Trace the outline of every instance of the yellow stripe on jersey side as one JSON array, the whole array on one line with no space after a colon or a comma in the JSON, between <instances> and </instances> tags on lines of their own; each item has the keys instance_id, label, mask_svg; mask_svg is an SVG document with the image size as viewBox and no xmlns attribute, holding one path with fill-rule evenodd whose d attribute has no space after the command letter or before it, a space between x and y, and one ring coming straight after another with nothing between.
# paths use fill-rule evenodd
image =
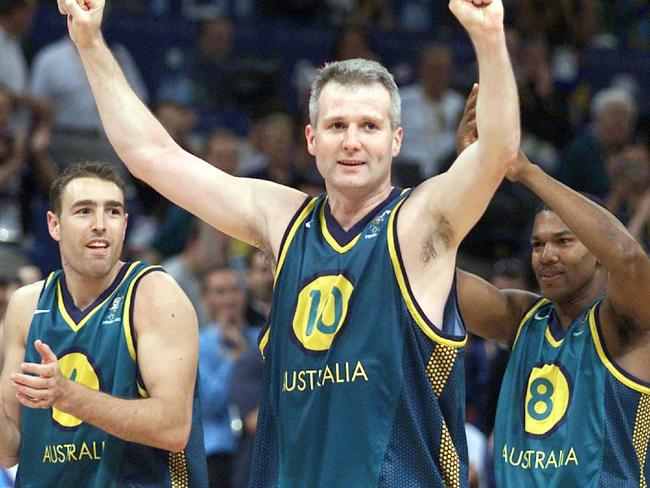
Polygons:
<instances>
[{"instance_id":1,"label":"yellow stripe on jersey side","mask_svg":"<svg viewBox=\"0 0 650 488\"><path fill-rule=\"evenodd\" d=\"M648 445L650 441L650 395L642 394L639 400L632 438L633 445L639 461L640 469L639 488L647 488L647 481L645 477L645 473L646 461L648 453Z\"/></svg>"},{"instance_id":2,"label":"yellow stripe on jersey side","mask_svg":"<svg viewBox=\"0 0 650 488\"><path fill-rule=\"evenodd\" d=\"M58 307L61 316L73 331L76 332L80 330L94 315L107 301L111 299L119 287L127 278L139 263L137 260L136 262L132 263L120 282L111 294L88 313L77 324L71 317L66 309L61 288L60 279L57 283L57 289L56 290Z\"/></svg>"},{"instance_id":3,"label":"yellow stripe on jersey side","mask_svg":"<svg viewBox=\"0 0 650 488\"><path fill-rule=\"evenodd\" d=\"M286 239L282 244L282 248L280 249L279 256L274 279L274 285L277 280L284 263L289 247L299 227L314 207L317 201L318 197L314 197L304 208L294 222L287 235Z\"/></svg>"},{"instance_id":4,"label":"yellow stripe on jersey side","mask_svg":"<svg viewBox=\"0 0 650 488\"><path fill-rule=\"evenodd\" d=\"M48 276L46 280L44 288L46 288L51 282L55 274L55 272L51 272Z\"/></svg>"},{"instance_id":5,"label":"yellow stripe on jersey side","mask_svg":"<svg viewBox=\"0 0 650 488\"><path fill-rule=\"evenodd\" d=\"M431 385L433 391L438 399L442 393L455 363L457 355L457 351L455 347L445 345L441 344L437 344L432 353L426 367L426 373ZM454 443L445 420L443 418L441 432L439 456L439 462L446 487L460 488L460 461L457 449Z\"/></svg>"},{"instance_id":6,"label":"yellow stripe on jersey side","mask_svg":"<svg viewBox=\"0 0 650 488\"><path fill-rule=\"evenodd\" d=\"M282 268L290 245L299 227L305 220L316 204L318 197L314 197L303 209L293 223L287 235L286 240L282 243L282 247L279 251L279 256L274 278L274 288ZM269 341L270 329L269 325L263 336L259 343L259 349L264 357L264 350Z\"/></svg>"},{"instance_id":7,"label":"yellow stripe on jersey side","mask_svg":"<svg viewBox=\"0 0 650 488\"><path fill-rule=\"evenodd\" d=\"M183 451L169 454L169 470L171 485L172 488L189 488L189 476L186 456L184 451Z\"/></svg>"},{"instance_id":8,"label":"yellow stripe on jersey side","mask_svg":"<svg viewBox=\"0 0 650 488\"><path fill-rule=\"evenodd\" d=\"M549 303L548 299L543 298L536 303L524 316L521 320L519 324L515 338L513 342L512 348L513 351L519 337L521 331L523 327L527 322L540 307L545 304Z\"/></svg>"},{"instance_id":9,"label":"yellow stripe on jersey side","mask_svg":"<svg viewBox=\"0 0 650 488\"><path fill-rule=\"evenodd\" d=\"M595 346L600 360L614 377L623 384L633 390L646 395L650 395L650 387L638 383L628 377L613 363L611 361L605 352L601 338L598 333L596 322L595 312L597 307L593 306L589 313L589 322L593 340Z\"/></svg>"},{"instance_id":10,"label":"yellow stripe on jersey side","mask_svg":"<svg viewBox=\"0 0 650 488\"><path fill-rule=\"evenodd\" d=\"M147 272L153 269L162 269L161 266L156 265L152 265L144 268L135 276L129 285L125 298L125 302L123 310L123 319L122 321L125 338L128 350L131 357L135 362L136 359L136 354L133 337L131 333L130 312L132 300L132 296L135 286L142 275Z\"/></svg>"},{"instance_id":11,"label":"yellow stripe on jersey side","mask_svg":"<svg viewBox=\"0 0 650 488\"><path fill-rule=\"evenodd\" d=\"M395 224L395 218L398 210L405 200L401 200L395 207L391 213L388 224L388 230L387 234L388 248L397 282L408 310L414 320L418 326L428 338L437 343L456 348L463 347L467 341L467 336L458 341L446 338L436 333L420 313L417 307L408 287L405 273L401 266L398 255L396 241L397 237L394 232Z\"/></svg>"},{"instance_id":12,"label":"yellow stripe on jersey side","mask_svg":"<svg viewBox=\"0 0 650 488\"><path fill-rule=\"evenodd\" d=\"M339 253L344 253L348 251L353 248L358 241L360 237L361 233L354 237L349 243L342 247L331 234L328 229L326 220L325 215L325 208L327 201L327 197L321 207L319 216L322 233L325 239L332 248Z\"/></svg>"}]
</instances>

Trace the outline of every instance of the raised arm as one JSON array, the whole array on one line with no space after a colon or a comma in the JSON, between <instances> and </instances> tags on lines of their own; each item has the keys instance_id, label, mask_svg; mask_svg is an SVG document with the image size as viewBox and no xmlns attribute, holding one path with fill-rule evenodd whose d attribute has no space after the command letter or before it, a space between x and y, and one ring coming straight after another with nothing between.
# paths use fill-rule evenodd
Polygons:
<instances>
[{"instance_id":1,"label":"raised arm","mask_svg":"<svg viewBox=\"0 0 650 488\"><path fill-rule=\"evenodd\" d=\"M25 344L27 334L43 283L42 281L17 290L12 296L5 315L3 340L4 363L0 380L1 389L0 394L1 405L0 412L0 466L9 467L17 464L19 455L22 419L20 406L12 386L12 374L19 372L21 364L24 360Z\"/></svg>"},{"instance_id":2,"label":"raised arm","mask_svg":"<svg viewBox=\"0 0 650 488\"><path fill-rule=\"evenodd\" d=\"M650 303L648 296L650 289L650 262L643 249L621 222L605 209L546 174L540 167L531 163L521 152L517 162L509 171L508 178L523 183L545 202L608 271L608 283L605 300L601 308L601 322L610 347L624 347L629 344L624 344L626 338L639 337L638 333L647 334L650 329Z\"/></svg>"},{"instance_id":3,"label":"raised arm","mask_svg":"<svg viewBox=\"0 0 650 488\"><path fill-rule=\"evenodd\" d=\"M509 166L515 159L520 139L519 106L515 80L506 47L503 23L503 8L501 0L453 0L448 4L451 10L468 32L478 59L480 88L476 105L476 124L479 136L477 141L461 153L449 171L422 184L413 195L414 206L423 208L430 214L442 214L450 226L448 243L450 247L457 246L482 214Z\"/></svg>"},{"instance_id":4,"label":"raised arm","mask_svg":"<svg viewBox=\"0 0 650 488\"><path fill-rule=\"evenodd\" d=\"M117 153L134 175L145 181L160 193L223 232L259 247L277 250L286 225L304 199L303 193L265 181L236 178L217 169L179 147L131 89L120 68L104 41L100 28L105 0L58 0L59 11L67 17L69 33L79 52L107 135Z\"/></svg>"},{"instance_id":5,"label":"raised arm","mask_svg":"<svg viewBox=\"0 0 650 488\"><path fill-rule=\"evenodd\" d=\"M46 344L36 340L36 348L43 358L42 364L25 364L23 371L36 376L19 374L14 379L21 403L29 408L48 408L53 406L122 439L174 452L184 449L190 432L192 413L192 405L198 357L198 330L196 315L188 299L171 277L163 273L149 273L138 285L134 308L134 325L137 338L137 360L148 395L145 399L123 399L90 389L61 375L55 355Z\"/></svg>"},{"instance_id":6,"label":"raised arm","mask_svg":"<svg viewBox=\"0 0 650 488\"><path fill-rule=\"evenodd\" d=\"M461 270L457 270L457 286L459 303L462 316L469 331L483 338L496 341L507 347L511 347L522 318L539 297L532 293L526 291L509 289L503 290L475 275Z\"/></svg>"}]
</instances>

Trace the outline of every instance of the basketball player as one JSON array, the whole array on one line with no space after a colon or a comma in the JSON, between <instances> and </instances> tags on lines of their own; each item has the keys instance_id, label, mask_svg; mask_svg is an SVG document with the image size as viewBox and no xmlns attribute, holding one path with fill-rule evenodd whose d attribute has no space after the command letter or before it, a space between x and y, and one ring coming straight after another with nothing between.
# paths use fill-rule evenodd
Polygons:
<instances>
[{"instance_id":1,"label":"basketball player","mask_svg":"<svg viewBox=\"0 0 650 488\"><path fill-rule=\"evenodd\" d=\"M182 150L134 95L102 39L100 28L104 0L59 0L59 9L67 16L69 32L80 54L110 141L131 171L167 197L227 234L263 249L277 268L271 315L260 345L265 358L265 374L253 464L252 487L466 486L467 482L467 455L464 434L462 349L467 335L456 311L453 282L458 244L478 219L515 156L519 142L518 102L515 83L505 45L502 0L452 0L449 7L468 32L477 52L482 88L476 118L482 137L459 157L451 170L406 193L390 186L391 159L399 154L402 138L399 94L391 74L375 61L351 60L324 66L313 85L310 103L310 122L305 131L308 149L326 183L327 194L313 199L298 191L269 182L232 177Z\"/></svg>"},{"instance_id":2,"label":"basketball player","mask_svg":"<svg viewBox=\"0 0 650 488\"><path fill-rule=\"evenodd\" d=\"M513 347L501 389L494 432L495 479L498 487L629 487L645 486L650 476L650 300L650 263L642 248L619 221L599 204L558 182L520 153L516 164L508 170L507 178L525 185L544 201L536 213L531 236L533 268L543 296L516 290L500 290L470 273L458 271L458 290L462 314L471 332ZM472 98L470 97L459 133L460 148L473 140L466 134L474 131Z\"/></svg>"},{"instance_id":3,"label":"basketball player","mask_svg":"<svg viewBox=\"0 0 650 488\"><path fill-rule=\"evenodd\" d=\"M11 298L6 317L5 363L1 378L4 408L0 409L0 459L5 467L19 462L16 486L52 488L126 486L208 486L200 413L195 385L198 349L197 319L189 301L175 282L157 266L119 261L127 224L122 180L108 164L89 163L69 166L53 183L51 194L52 209L47 216L50 235L59 243L63 269L51 273L46 280L19 289Z\"/></svg>"}]
</instances>

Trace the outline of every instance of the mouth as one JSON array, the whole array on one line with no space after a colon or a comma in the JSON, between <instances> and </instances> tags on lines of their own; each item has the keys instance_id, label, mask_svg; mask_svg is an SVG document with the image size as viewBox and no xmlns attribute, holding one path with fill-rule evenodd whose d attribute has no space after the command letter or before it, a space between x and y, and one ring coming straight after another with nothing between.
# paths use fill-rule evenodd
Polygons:
<instances>
[{"instance_id":1,"label":"mouth","mask_svg":"<svg viewBox=\"0 0 650 488\"><path fill-rule=\"evenodd\" d=\"M86 243L85 247L95 253L101 254L106 252L110 246L109 241L102 239L94 239Z\"/></svg>"},{"instance_id":2,"label":"mouth","mask_svg":"<svg viewBox=\"0 0 650 488\"><path fill-rule=\"evenodd\" d=\"M340 165L347 167L355 167L362 166L366 164L364 161L354 160L350 160L346 159L344 160L339 160L336 162Z\"/></svg>"},{"instance_id":3,"label":"mouth","mask_svg":"<svg viewBox=\"0 0 650 488\"><path fill-rule=\"evenodd\" d=\"M538 273L538 278L540 282L545 283L551 283L553 282L563 275L563 272L556 270L544 270Z\"/></svg>"}]
</instances>

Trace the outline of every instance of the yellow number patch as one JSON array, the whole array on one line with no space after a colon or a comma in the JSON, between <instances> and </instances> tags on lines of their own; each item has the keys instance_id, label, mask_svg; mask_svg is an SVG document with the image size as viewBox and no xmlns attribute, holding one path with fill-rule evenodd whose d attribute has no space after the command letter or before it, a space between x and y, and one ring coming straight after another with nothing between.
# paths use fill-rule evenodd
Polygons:
<instances>
[{"instance_id":1,"label":"yellow number patch","mask_svg":"<svg viewBox=\"0 0 650 488\"><path fill-rule=\"evenodd\" d=\"M350 281L342 275L330 275L316 278L302 289L298 297L298 301L293 321L293 330L296 337L306 349L314 351L325 351L329 349L334 339L344 322L347 315L349 302L354 287Z\"/></svg>"},{"instance_id":2,"label":"yellow number patch","mask_svg":"<svg viewBox=\"0 0 650 488\"><path fill-rule=\"evenodd\" d=\"M99 379L93 367L84 353L74 352L65 355L58 360L60 369L62 375L93 390L99 390ZM69 414L54 408L52 410L52 417L57 423L64 427L71 428L76 427L82 423L81 420Z\"/></svg>"},{"instance_id":3,"label":"yellow number patch","mask_svg":"<svg viewBox=\"0 0 650 488\"><path fill-rule=\"evenodd\" d=\"M565 417L570 397L570 390L569 383L561 368L554 364L547 364L540 367L533 368L529 377L525 400L525 431L530 434L537 435L544 435L550 432Z\"/></svg>"}]
</instances>

